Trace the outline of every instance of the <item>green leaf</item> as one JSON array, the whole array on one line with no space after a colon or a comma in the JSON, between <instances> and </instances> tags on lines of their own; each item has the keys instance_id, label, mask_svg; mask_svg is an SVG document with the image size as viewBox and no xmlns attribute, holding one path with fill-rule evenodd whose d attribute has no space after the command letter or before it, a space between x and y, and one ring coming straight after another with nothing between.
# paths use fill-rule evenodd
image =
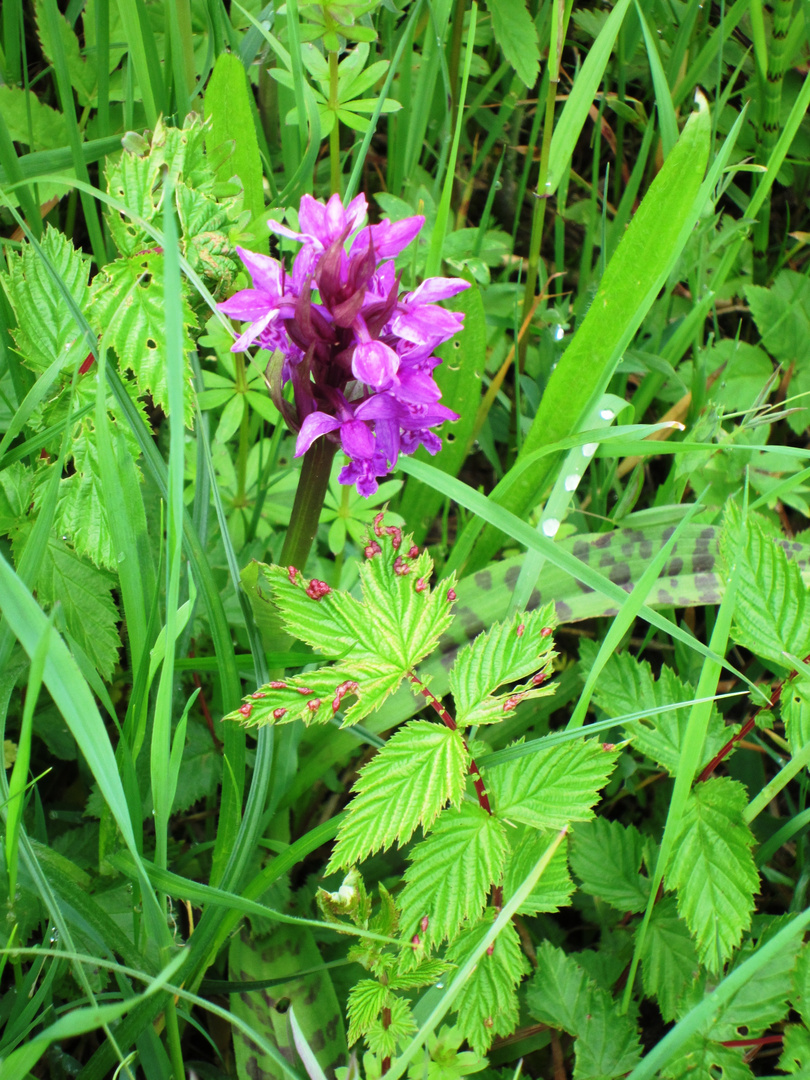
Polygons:
<instances>
[{"instance_id":1,"label":"green leaf","mask_svg":"<svg viewBox=\"0 0 810 1080\"><path fill-rule=\"evenodd\" d=\"M552 672L552 662L556 655L552 650L551 630L556 621L552 604L530 613L515 613L511 620L496 623L485 633L479 635L461 651L449 675L449 685L454 698L456 722L462 727L498 722L521 701L548 695L555 688L542 685ZM513 682L534 673L530 683L512 688L509 692L495 696L495 690L504 684Z\"/></svg>"},{"instance_id":2,"label":"green leaf","mask_svg":"<svg viewBox=\"0 0 810 1080\"><path fill-rule=\"evenodd\" d=\"M483 1055L497 1036L510 1034L515 1028L519 1014L516 987L530 968L521 951L519 938L514 925L508 924L485 953L454 1004L458 1014L457 1025L475 1051ZM449 948L446 959L461 968L490 928L496 913L488 908L481 921L463 932Z\"/></svg>"},{"instance_id":3,"label":"green leaf","mask_svg":"<svg viewBox=\"0 0 810 1080\"><path fill-rule=\"evenodd\" d=\"M743 517L738 507L731 502L727 509L721 549L728 562L733 556L738 538L742 535L741 570L734 616L734 636L738 642L759 656L773 661L781 667L790 665L784 655L785 651L801 656L807 655L810 639L810 607L799 567L788 559L783 549L775 539L767 535L754 514Z\"/></svg>"},{"instance_id":4,"label":"green leaf","mask_svg":"<svg viewBox=\"0 0 810 1080\"><path fill-rule=\"evenodd\" d=\"M700 961L712 972L718 972L740 942L743 931L750 926L753 898L759 887L759 878L751 851L755 839L741 817L749 801L742 783L723 777L697 784L689 796L674 844L674 853L667 875L667 885L678 890L678 909L696 940Z\"/></svg>"},{"instance_id":5,"label":"green leaf","mask_svg":"<svg viewBox=\"0 0 810 1080\"><path fill-rule=\"evenodd\" d=\"M416 1030L416 1024L409 1005L402 997L392 997L390 1003L390 1018L387 1026L383 1026L382 1020L378 1020L371 1026L366 1034L366 1039L372 1052L381 1057L392 1057L396 1052L398 1045L403 1045L406 1041Z\"/></svg>"},{"instance_id":6,"label":"green leaf","mask_svg":"<svg viewBox=\"0 0 810 1080\"><path fill-rule=\"evenodd\" d=\"M68 537L79 554L88 557L96 566L113 570L117 564L117 553L113 549L103 496L97 443L89 424L85 421L81 424L80 435L73 443L73 456L74 472L60 481L58 502L54 526L58 533ZM45 487L41 485L36 500Z\"/></svg>"},{"instance_id":7,"label":"green leaf","mask_svg":"<svg viewBox=\"0 0 810 1080\"><path fill-rule=\"evenodd\" d=\"M608 748L596 740L577 740L542 749L543 739L537 741L538 751L521 759L489 767L486 774L487 787L494 793L496 814L506 820L522 822L539 829L548 828L558 830L568 822L589 820L593 815L592 808L615 765L618 753L613 747Z\"/></svg>"},{"instance_id":8,"label":"green leaf","mask_svg":"<svg viewBox=\"0 0 810 1080\"><path fill-rule=\"evenodd\" d=\"M575 886L569 874L566 844L562 843L558 846L540 879L533 890L518 909L519 914L531 915L556 911L561 907L568 905ZM557 837L552 831L538 830L520 825L508 833L513 850L508 858L504 873L503 888L504 903L508 901L517 891L550 843Z\"/></svg>"},{"instance_id":9,"label":"green leaf","mask_svg":"<svg viewBox=\"0 0 810 1080\"><path fill-rule=\"evenodd\" d=\"M8 274L2 275L2 280L17 319L17 326L13 332L15 343L26 364L39 371L45 371L59 355L66 354L70 345L82 335L59 290L55 288L50 274L44 262L30 245L24 244L19 255L10 254ZM78 307L84 310L88 293L89 259L76 250L68 239L55 228L47 226L41 241L42 250Z\"/></svg>"},{"instance_id":10,"label":"green leaf","mask_svg":"<svg viewBox=\"0 0 810 1080\"><path fill-rule=\"evenodd\" d=\"M782 1053L778 1062L778 1067L787 1073L794 1075L798 1074L805 1079L810 1075L810 1032L806 1027L799 1024L790 1024L784 1030L783 1034Z\"/></svg>"},{"instance_id":11,"label":"green leaf","mask_svg":"<svg viewBox=\"0 0 810 1080\"><path fill-rule=\"evenodd\" d=\"M728 338L720 341L704 354L700 361L707 363L707 370L714 371L722 367L721 375L708 392L712 400L724 406L729 411L747 410L751 408L768 380L773 375L773 366L765 352L757 346Z\"/></svg>"},{"instance_id":12,"label":"green leaf","mask_svg":"<svg viewBox=\"0 0 810 1080\"><path fill-rule=\"evenodd\" d=\"M133 371L140 393L147 394L168 413L169 409L166 357L164 264L162 252L146 251L131 258L119 259L105 267L94 280L88 317L100 334L106 332L108 344L115 350L123 367ZM184 423L191 427L193 416L190 385L192 372L187 353L194 347L188 330L197 324L187 299L182 297L184 369L187 376L184 380Z\"/></svg>"},{"instance_id":13,"label":"green leaf","mask_svg":"<svg viewBox=\"0 0 810 1080\"><path fill-rule=\"evenodd\" d=\"M348 1042L349 1046L353 1045L356 1041L370 1029L391 997L389 989L373 979L363 979L356 983L352 988L349 994L347 1009L349 1019Z\"/></svg>"},{"instance_id":14,"label":"green leaf","mask_svg":"<svg viewBox=\"0 0 810 1080\"><path fill-rule=\"evenodd\" d=\"M468 756L461 733L425 720L415 720L403 726L361 771L353 788L354 797L340 830L327 872L349 866L380 849L387 849L397 840L401 846L408 841L417 827L429 828L448 801L457 806L464 793Z\"/></svg>"},{"instance_id":15,"label":"green leaf","mask_svg":"<svg viewBox=\"0 0 810 1080\"><path fill-rule=\"evenodd\" d=\"M540 55L537 31L523 0L486 0L487 7L491 15L495 39L502 50L505 58L514 69L523 83L530 89L535 85L539 75L539 65Z\"/></svg>"},{"instance_id":16,"label":"green leaf","mask_svg":"<svg viewBox=\"0 0 810 1080\"><path fill-rule=\"evenodd\" d=\"M787 369L794 365L794 372L790 385L790 395L810 391L810 366L806 353L806 342L810 333L810 285L804 275L785 269L780 272L768 288L752 285L745 286L744 292L762 339L762 346ZM798 411L787 416L788 423L796 435L802 435L810 422L810 409L806 397L797 401Z\"/></svg>"},{"instance_id":17,"label":"green leaf","mask_svg":"<svg viewBox=\"0 0 810 1080\"><path fill-rule=\"evenodd\" d=\"M96 67L82 59L77 35L66 19L61 13L57 13L59 32L64 50L71 84L82 106L87 106L93 104L97 95L97 74ZM55 55L55 43L50 33L50 21L44 14L42 0L35 0L35 11L38 34L44 55L52 65Z\"/></svg>"},{"instance_id":18,"label":"green leaf","mask_svg":"<svg viewBox=\"0 0 810 1080\"><path fill-rule=\"evenodd\" d=\"M30 506L33 481L33 473L20 462L15 462L0 471L0 533L13 534L25 520Z\"/></svg>"},{"instance_id":19,"label":"green leaf","mask_svg":"<svg viewBox=\"0 0 810 1080\"><path fill-rule=\"evenodd\" d=\"M649 879L641 876L643 840L637 829L632 825L625 827L620 822L597 818L592 821L579 824L573 829L570 855L571 869L581 880L583 890L613 906L619 912L640 912L645 909L649 893Z\"/></svg>"},{"instance_id":20,"label":"green leaf","mask_svg":"<svg viewBox=\"0 0 810 1080\"><path fill-rule=\"evenodd\" d=\"M648 662L638 660L626 651L611 655L604 667L594 692L593 700L610 717L619 717L649 710L650 716L624 728L625 737L632 738L634 748L657 763L673 776L677 773L691 708L689 704L677 710L660 711L664 707L680 702L690 702L694 697L694 688L683 682L670 667L662 666L657 680ZM726 726L718 710L713 706L701 756L701 764L709 762L739 727ZM584 640L580 643L580 664L583 673L589 670L598 651L597 643Z\"/></svg>"},{"instance_id":21,"label":"green leaf","mask_svg":"<svg viewBox=\"0 0 810 1080\"><path fill-rule=\"evenodd\" d=\"M810 740L810 681L800 678L796 678L784 686L780 701L781 713L792 755L796 755Z\"/></svg>"},{"instance_id":22,"label":"green leaf","mask_svg":"<svg viewBox=\"0 0 810 1080\"><path fill-rule=\"evenodd\" d=\"M411 864L405 874L406 885L399 898L404 939L409 940L417 933L425 948L440 944L445 938L452 940L465 920L478 920L486 905L491 886L499 883L507 850L506 830L503 824L479 806L464 802L458 809L451 808L443 812L426 839L415 847L411 855Z\"/></svg>"},{"instance_id":23,"label":"green leaf","mask_svg":"<svg viewBox=\"0 0 810 1080\"><path fill-rule=\"evenodd\" d=\"M810 950L807 945L803 945L799 954L794 973L794 980L793 993L791 999L793 1005L801 1017L805 1025L810 1029Z\"/></svg>"},{"instance_id":24,"label":"green leaf","mask_svg":"<svg viewBox=\"0 0 810 1080\"><path fill-rule=\"evenodd\" d=\"M68 633L87 654L105 680L111 679L121 644L117 628L119 615L111 594L116 581L111 575L87 564L61 540L52 536L49 540L37 583L38 598L41 604L48 606L59 603Z\"/></svg>"},{"instance_id":25,"label":"green leaf","mask_svg":"<svg viewBox=\"0 0 810 1080\"><path fill-rule=\"evenodd\" d=\"M68 140L67 128L64 115L43 102L32 92L17 86L3 85L0 89L0 108L12 139L17 142L24 143L34 150L55 149L66 145ZM29 133L29 108L30 112L31 127Z\"/></svg>"},{"instance_id":26,"label":"green leaf","mask_svg":"<svg viewBox=\"0 0 810 1080\"><path fill-rule=\"evenodd\" d=\"M626 1074L641 1058L641 1049L635 1025L629 1016L621 1015L611 995L596 985L574 959L545 941L537 951L537 968L527 990L527 1008L535 1019L561 1029L576 1037L576 1061L574 1073L575 1080L602 1080Z\"/></svg>"},{"instance_id":27,"label":"green leaf","mask_svg":"<svg viewBox=\"0 0 810 1080\"><path fill-rule=\"evenodd\" d=\"M684 1042L675 1054L661 1071L660 1075L675 1080L683 1080L685 1076L710 1077L714 1080L753 1080L753 1073L743 1059L744 1047L725 1047L718 1043L710 1041L697 1034Z\"/></svg>"},{"instance_id":28,"label":"green leaf","mask_svg":"<svg viewBox=\"0 0 810 1080\"><path fill-rule=\"evenodd\" d=\"M678 1000L694 982L700 972L697 950L684 921L677 915L675 897L664 897L654 906L641 951L642 981L645 995L656 999L663 1018L668 1022L676 1018Z\"/></svg>"}]
</instances>

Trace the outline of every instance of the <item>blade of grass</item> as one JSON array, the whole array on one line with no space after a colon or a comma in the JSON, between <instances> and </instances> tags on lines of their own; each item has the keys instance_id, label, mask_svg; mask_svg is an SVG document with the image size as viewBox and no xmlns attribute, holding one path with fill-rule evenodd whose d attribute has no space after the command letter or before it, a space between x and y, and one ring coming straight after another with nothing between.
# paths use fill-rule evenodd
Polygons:
<instances>
[{"instance_id":1,"label":"blade of grass","mask_svg":"<svg viewBox=\"0 0 810 1080\"><path fill-rule=\"evenodd\" d=\"M653 81L664 160L667 157L677 142L678 132L677 120L666 75L663 68L656 43L638 0L634 0L635 9L641 24Z\"/></svg>"}]
</instances>

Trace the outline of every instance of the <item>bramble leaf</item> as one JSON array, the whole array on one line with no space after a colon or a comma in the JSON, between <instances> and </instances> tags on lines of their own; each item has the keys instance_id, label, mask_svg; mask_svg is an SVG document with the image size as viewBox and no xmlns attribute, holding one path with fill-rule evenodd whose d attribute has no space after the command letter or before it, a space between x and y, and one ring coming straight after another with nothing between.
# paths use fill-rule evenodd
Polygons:
<instances>
[{"instance_id":1,"label":"bramble leaf","mask_svg":"<svg viewBox=\"0 0 810 1080\"><path fill-rule=\"evenodd\" d=\"M667 873L667 885L678 890L678 909L696 940L700 961L712 972L718 972L740 941L744 930L749 928L754 897L759 885L759 876L751 853L754 837L741 816L749 800L743 785L726 777L716 777L695 786L688 799L674 847L674 854Z\"/></svg>"},{"instance_id":2,"label":"bramble leaf","mask_svg":"<svg viewBox=\"0 0 810 1080\"><path fill-rule=\"evenodd\" d=\"M738 642L759 656L773 661L781 667L789 666L784 651L804 657L810 646L810 607L807 590L797 564L788 558L781 546L765 533L756 516L748 514L744 519L735 503L729 503L721 543L721 550L726 561L730 562L735 553L737 538L742 536L736 605L734 611L734 636Z\"/></svg>"},{"instance_id":3,"label":"bramble leaf","mask_svg":"<svg viewBox=\"0 0 810 1080\"><path fill-rule=\"evenodd\" d=\"M778 1067L787 1073L793 1075L799 1074L803 1079L810 1075L810 1031L804 1026L800 1024L788 1024L784 1030L783 1035L782 1053L778 1062Z\"/></svg>"},{"instance_id":4,"label":"bramble leaf","mask_svg":"<svg viewBox=\"0 0 810 1080\"><path fill-rule=\"evenodd\" d=\"M672 776L676 775L691 708L688 704L680 709L662 712L660 708L680 702L688 702L694 698L694 689L680 680L671 668L663 666L657 679L653 676L651 664L637 659L627 652L612 654L603 668L592 699L611 718L649 710L649 716L624 728L625 737L631 738L634 748L657 763ZM712 707L700 764L710 761L739 727L726 726L717 709ZM580 645L580 664L583 671L589 670L598 650L597 644L584 639Z\"/></svg>"},{"instance_id":5,"label":"bramble leaf","mask_svg":"<svg viewBox=\"0 0 810 1080\"><path fill-rule=\"evenodd\" d=\"M456 1000L457 1025L477 1053L485 1053L495 1037L512 1033L519 1015L516 987L530 968L521 951L519 938L514 925L509 923L501 932L493 944L481 959ZM489 930L497 912L488 908L480 921L463 932L448 949L447 959L459 967L463 965Z\"/></svg>"},{"instance_id":6,"label":"bramble leaf","mask_svg":"<svg viewBox=\"0 0 810 1080\"><path fill-rule=\"evenodd\" d=\"M544 739L539 739L535 753L510 762L489 767L486 774L487 789L493 791L497 816L514 822L522 822L540 829L547 828L558 830L568 822L589 820L593 815L592 808L615 765L619 753L615 748L591 739L576 740L543 748Z\"/></svg>"},{"instance_id":7,"label":"bramble leaf","mask_svg":"<svg viewBox=\"0 0 810 1080\"><path fill-rule=\"evenodd\" d=\"M109 345L115 350L123 367L133 371L140 393L150 393L156 404L168 412L167 347L165 332L165 272L162 252L146 251L132 257L119 259L105 267L94 280L88 317L100 334L106 332ZM184 384L184 423L191 427L193 415L190 384L191 366L187 355L193 346L188 329L196 326L194 315L185 297L179 298L182 307Z\"/></svg>"},{"instance_id":8,"label":"bramble leaf","mask_svg":"<svg viewBox=\"0 0 810 1080\"><path fill-rule=\"evenodd\" d=\"M635 1023L627 1016L621 1014L611 995L593 982L575 960L545 941L537 951L537 968L527 990L527 1005L532 1017L568 1032L576 1038L576 1061L574 1073L575 1080L601 1080L624 1075L631 1070L641 1057L641 1049Z\"/></svg>"},{"instance_id":9,"label":"bramble leaf","mask_svg":"<svg viewBox=\"0 0 810 1080\"><path fill-rule=\"evenodd\" d=\"M625 827L620 822L597 818L592 821L579 824L573 829L570 856L571 869L580 878L584 892L601 899L621 912L640 912L645 909L649 893L649 879L641 876L643 841L641 835L634 826Z\"/></svg>"},{"instance_id":10,"label":"bramble leaf","mask_svg":"<svg viewBox=\"0 0 810 1080\"><path fill-rule=\"evenodd\" d=\"M539 913L555 912L561 907L568 905L575 888L568 869L567 844L561 843L557 848L536 886L518 910L518 914L533 915ZM505 903L516 892L551 842L556 839L556 832L534 829L520 825L515 830L510 829L509 837L513 850L507 859L503 883L503 897Z\"/></svg>"},{"instance_id":11,"label":"bramble leaf","mask_svg":"<svg viewBox=\"0 0 810 1080\"><path fill-rule=\"evenodd\" d=\"M795 755L810 739L810 681L798 677L784 686L780 701L781 714L785 724L786 733L792 754Z\"/></svg>"},{"instance_id":12,"label":"bramble leaf","mask_svg":"<svg viewBox=\"0 0 810 1080\"><path fill-rule=\"evenodd\" d=\"M506 830L503 824L477 805L462 803L458 809L449 809L443 812L426 839L415 847L411 855L411 864L405 874L406 885L399 898L402 915L402 932L408 941L417 933L426 949L447 939L452 941L465 919L476 920L485 908L490 887L499 883L507 850Z\"/></svg>"},{"instance_id":13,"label":"bramble leaf","mask_svg":"<svg viewBox=\"0 0 810 1080\"><path fill-rule=\"evenodd\" d=\"M35 150L60 148L68 143L67 125L64 114L41 101L31 90L27 91L21 87L3 84L0 88L0 110L8 128L12 140L25 144ZM29 131L29 115L31 127Z\"/></svg>"},{"instance_id":14,"label":"bramble leaf","mask_svg":"<svg viewBox=\"0 0 810 1080\"><path fill-rule=\"evenodd\" d=\"M696 948L684 921L677 915L675 897L664 897L654 906L641 951L642 979L645 994L656 999L663 1018L668 1022L676 1019L678 999L698 976L700 969Z\"/></svg>"},{"instance_id":15,"label":"bramble leaf","mask_svg":"<svg viewBox=\"0 0 810 1080\"><path fill-rule=\"evenodd\" d=\"M391 997L389 989L374 979L363 979L356 983L352 988L349 994L347 1008L349 1027L347 1035L349 1047L370 1029Z\"/></svg>"},{"instance_id":16,"label":"bramble leaf","mask_svg":"<svg viewBox=\"0 0 810 1080\"><path fill-rule=\"evenodd\" d=\"M390 1018L387 1026L383 1026L381 1020L374 1021L366 1033L366 1039L372 1052L382 1057L390 1057L394 1055L398 1044L404 1044L408 1037L416 1032L417 1028L408 1002L400 997L392 996L390 1000Z\"/></svg>"},{"instance_id":17,"label":"bramble leaf","mask_svg":"<svg viewBox=\"0 0 810 1080\"><path fill-rule=\"evenodd\" d=\"M19 255L10 255L8 273L0 276L17 319L17 327L12 331L17 349L28 365L38 371L45 371L60 354L68 359L70 346L75 342L79 353L86 353L86 344L82 344L80 331L60 292L56 287L44 262L30 244L24 244ZM47 226L40 242L42 250L79 308L84 309L88 295L89 259L74 248L71 242L55 228Z\"/></svg>"},{"instance_id":18,"label":"bramble leaf","mask_svg":"<svg viewBox=\"0 0 810 1080\"><path fill-rule=\"evenodd\" d=\"M659 1075L676 1080L683 1080L685 1076L710 1077L714 1080L753 1080L753 1073L743 1059L744 1048L736 1047L726 1047L719 1043L710 1041L701 1035L695 1035L684 1042L662 1070Z\"/></svg>"},{"instance_id":19,"label":"bramble leaf","mask_svg":"<svg viewBox=\"0 0 810 1080\"><path fill-rule=\"evenodd\" d=\"M449 685L454 698L456 722L462 727L498 722L521 701L553 693L555 688L542 686L552 669L553 657L551 631L556 622L553 605L548 605L543 609L528 613L515 613L511 620L496 623L485 633L479 635L461 651L449 675ZM528 684L515 687L506 693L495 696L496 688L535 673Z\"/></svg>"},{"instance_id":20,"label":"bramble leaf","mask_svg":"<svg viewBox=\"0 0 810 1080\"><path fill-rule=\"evenodd\" d=\"M429 828L448 801L456 806L464 793L468 755L460 732L425 720L414 720L403 726L361 771L353 788L354 797L338 834L338 839L326 872L349 866L380 849L387 849L397 840L401 846L408 841L417 827Z\"/></svg>"},{"instance_id":21,"label":"bramble leaf","mask_svg":"<svg viewBox=\"0 0 810 1080\"><path fill-rule=\"evenodd\" d=\"M522 82L530 89L534 86L539 75L540 52L536 27L523 0L487 0L487 8L490 13L495 37L506 59L514 68Z\"/></svg>"}]
</instances>

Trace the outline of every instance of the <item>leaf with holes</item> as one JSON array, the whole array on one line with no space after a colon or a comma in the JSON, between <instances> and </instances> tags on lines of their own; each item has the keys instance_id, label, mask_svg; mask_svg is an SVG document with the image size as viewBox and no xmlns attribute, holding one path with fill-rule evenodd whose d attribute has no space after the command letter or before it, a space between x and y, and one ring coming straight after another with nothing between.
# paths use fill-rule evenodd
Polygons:
<instances>
[{"instance_id":1,"label":"leaf with holes","mask_svg":"<svg viewBox=\"0 0 810 1080\"><path fill-rule=\"evenodd\" d=\"M731 563L735 556L738 540L742 538L733 634L738 642L759 656L773 661L781 667L790 666L783 653L805 656L810 648L810 606L808 592L796 563L790 560L775 539L767 534L755 515L749 513L744 519L737 505L730 503L727 509L720 549L727 564Z\"/></svg>"},{"instance_id":2,"label":"leaf with holes","mask_svg":"<svg viewBox=\"0 0 810 1080\"><path fill-rule=\"evenodd\" d=\"M465 920L477 920L485 908L491 887L499 883L507 850L506 828L478 805L463 803L458 809L451 808L442 813L428 837L414 848L405 877L405 887L399 897L402 932L408 941L417 933L425 948L440 944L446 938L453 940Z\"/></svg>"},{"instance_id":3,"label":"leaf with holes","mask_svg":"<svg viewBox=\"0 0 810 1080\"><path fill-rule=\"evenodd\" d=\"M577 825L573 831L570 858L572 871L581 879L583 891L606 902L620 912L640 912L645 909L649 893L649 879L641 876L643 841L641 835L634 826L625 827L619 822L599 818Z\"/></svg>"},{"instance_id":4,"label":"leaf with holes","mask_svg":"<svg viewBox=\"0 0 810 1080\"><path fill-rule=\"evenodd\" d=\"M674 847L674 854L667 873L667 884L678 891L678 909L696 939L700 960L712 972L718 972L740 942L743 932L750 924L754 896L759 886L759 878L751 851L755 838L741 817L749 801L742 783L723 777L697 784L689 796Z\"/></svg>"},{"instance_id":5,"label":"leaf with holes","mask_svg":"<svg viewBox=\"0 0 810 1080\"><path fill-rule=\"evenodd\" d=\"M353 788L354 797L338 834L338 839L326 872L349 866L380 849L387 849L397 840L401 846L408 841L418 826L428 829L448 802L457 806L463 795L469 758L460 732L425 720L415 720L404 725L360 772Z\"/></svg>"},{"instance_id":6,"label":"leaf with holes","mask_svg":"<svg viewBox=\"0 0 810 1080\"><path fill-rule=\"evenodd\" d=\"M744 1047L726 1047L719 1043L711 1041L700 1035L695 1035L679 1045L675 1053L661 1070L659 1075L674 1080L681 1080L685 1077L710 1077L714 1080L753 1080L754 1074L743 1059Z\"/></svg>"},{"instance_id":7,"label":"leaf with holes","mask_svg":"<svg viewBox=\"0 0 810 1080\"><path fill-rule=\"evenodd\" d=\"M556 688L543 685L551 673L554 656L551 632L556 621L552 604L530 613L515 613L512 619L496 623L485 633L480 634L460 652L449 676L449 685L454 698L456 722L462 727L500 721L522 701L550 694ZM532 679L528 683L510 688L506 693L496 694L498 688L532 674Z\"/></svg>"},{"instance_id":8,"label":"leaf with holes","mask_svg":"<svg viewBox=\"0 0 810 1080\"><path fill-rule=\"evenodd\" d=\"M536 752L516 760L487 768L486 785L494 793L496 813L500 818L524 823L541 829L548 828L558 830L570 822L590 820L601 789L607 781L615 766L619 751L592 739L580 739L543 748L544 740L539 739Z\"/></svg>"},{"instance_id":9,"label":"leaf with holes","mask_svg":"<svg viewBox=\"0 0 810 1080\"><path fill-rule=\"evenodd\" d=\"M656 762L672 776L676 775L686 732L694 689L682 681L670 667L662 666L657 680L653 675L651 665L645 661L640 661L627 652L613 653L605 665L594 693L594 702L611 718L642 712L649 712L642 720L624 727L625 737L631 738L635 749ZM739 727L726 725L717 709L712 707L700 763L709 762ZM595 642L584 640L580 644L580 666L583 673L589 671L599 649ZM688 703L680 709L661 711L678 702Z\"/></svg>"},{"instance_id":10,"label":"leaf with holes","mask_svg":"<svg viewBox=\"0 0 810 1080\"><path fill-rule=\"evenodd\" d=\"M517 1023L519 1012L516 988L530 967L521 951L519 937L512 923L506 925L494 942L482 957L455 1002L458 1028L462 1031L473 1049L483 1055L497 1036L511 1034ZM497 914L493 909L487 909L480 921L463 932L453 943L447 952L447 959L459 967L463 965L490 929Z\"/></svg>"},{"instance_id":11,"label":"leaf with holes","mask_svg":"<svg viewBox=\"0 0 810 1080\"><path fill-rule=\"evenodd\" d=\"M106 331L107 341L117 353L122 367L133 371L140 393L150 393L156 404L168 412L167 347L165 335L165 279L162 253L151 251L126 259L120 259L104 268L94 280L89 318L100 334ZM188 355L193 346L188 330L196 327L194 314L184 296L182 303L184 388L184 422L191 427L193 415L190 380L192 372Z\"/></svg>"}]
</instances>

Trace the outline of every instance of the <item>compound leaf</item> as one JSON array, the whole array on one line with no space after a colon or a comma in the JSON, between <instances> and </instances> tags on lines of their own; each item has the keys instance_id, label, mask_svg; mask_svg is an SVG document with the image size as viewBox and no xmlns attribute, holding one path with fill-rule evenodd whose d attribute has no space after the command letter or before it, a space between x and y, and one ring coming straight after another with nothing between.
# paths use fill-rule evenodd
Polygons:
<instances>
[{"instance_id":1,"label":"compound leaf","mask_svg":"<svg viewBox=\"0 0 810 1080\"><path fill-rule=\"evenodd\" d=\"M481 959L454 1004L458 1014L457 1025L475 1051L484 1054L495 1037L512 1033L517 1023L519 1014L517 995L517 986L530 967L521 951L519 938L514 925L509 923ZM488 908L480 921L463 932L450 947L447 956L449 961L461 967L489 930L497 913Z\"/></svg>"},{"instance_id":2,"label":"compound leaf","mask_svg":"<svg viewBox=\"0 0 810 1080\"><path fill-rule=\"evenodd\" d=\"M417 933L426 948L440 943L446 938L453 939L465 919L476 920L485 908L489 891L500 880L507 849L506 830L503 824L479 806L463 802L458 809L451 808L442 813L429 836L414 848L405 878L406 884L399 900L402 912L402 930L407 940Z\"/></svg>"},{"instance_id":3,"label":"compound leaf","mask_svg":"<svg viewBox=\"0 0 810 1080\"><path fill-rule=\"evenodd\" d=\"M543 609L528 613L516 613L511 620L495 623L486 633L480 634L461 651L449 675L449 685L454 697L456 722L461 726L498 722L522 700L553 693L554 687L547 688L542 686L549 674L554 656L550 634L556 621L553 606L549 605ZM512 688L507 694L495 695L496 688L525 677L533 673L533 679L528 684Z\"/></svg>"},{"instance_id":4,"label":"compound leaf","mask_svg":"<svg viewBox=\"0 0 810 1080\"><path fill-rule=\"evenodd\" d=\"M601 899L621 912L641 912L646 908L649 892L649 879L641 876L643 841L641 835L634 826L625 827L620 822L597 818L591 821L578 824L573 831L570 858L572 871L580 878L584 892Z\"/></svg>"},{"instance_id":5,"label":"compound leaf","mask_svg":"<svg viewBox=\"0 0 810 1080\"><path fill-rule=\"evenodd\" d=\"M718 972L741 940L742 934L749 926L759 879L751 851L755 839L741 817L748 801L744 785L725 777L716 777L695 786L687 801L668 873L668 886L678 889L678 909L696 940L700 960L713 973Z\"/></svg>"},{"instance_id":6,"label":"compound leaf","mask_svg":"<svg viewBox=\"0 0 810 1080\"><path fill-rule=\"evenodd\" d=\"M408 841L417 827L429 828L448 801L456 806L463 795L468 764L468 756L461 733L425 720L416 720L408 723L395 733L378 753L361 771L353 788L354 797L341 829L326 873L349 866L380 849L387 849L397 840L400 846Z\"/></svg>"},{"instance_id":7,"label":"compound leaf","mask_svg":"<svg viewBox=\"0 0 810 1080\"><path fill-rule=\"evenodd\" d=\"M541 738L536 752L516 760L487 768L486 784L494 792L496 811L499 817L515 822L522 822L539 829L548 828L558 830L569 822L589 820L593 815L592 807L598 801L599 793L613 770L619 753L615 748L592 739L583 739L550 746L544 750Z\"/></svg>"}]
</instances>

